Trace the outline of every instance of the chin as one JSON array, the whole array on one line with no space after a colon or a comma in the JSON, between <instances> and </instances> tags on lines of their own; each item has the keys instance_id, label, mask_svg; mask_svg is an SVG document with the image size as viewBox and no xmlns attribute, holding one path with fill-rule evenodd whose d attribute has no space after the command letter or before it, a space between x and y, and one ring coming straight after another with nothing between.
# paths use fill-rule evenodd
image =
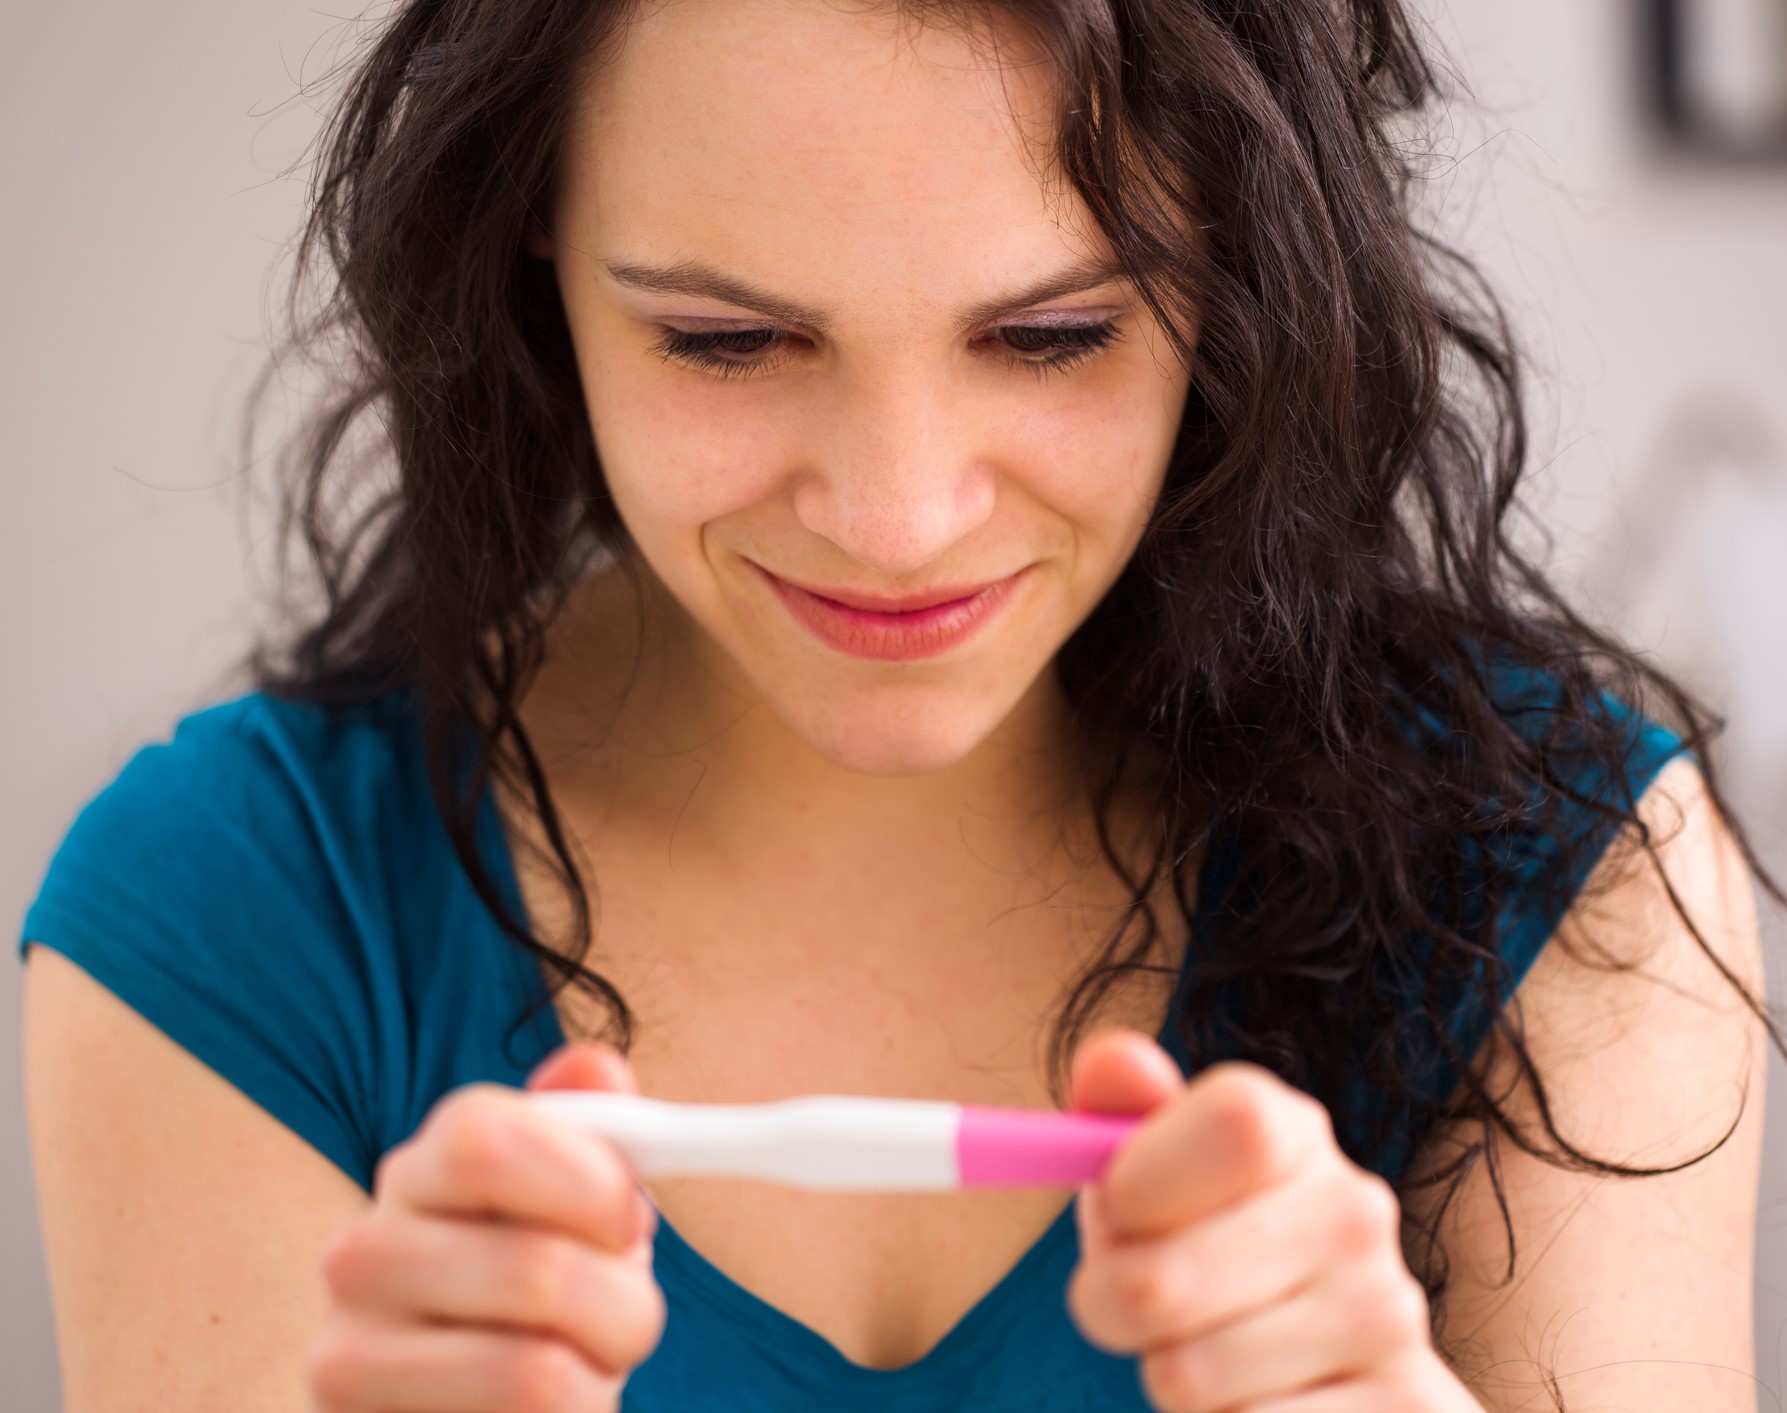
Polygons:
<instances>
[{"instance_id":1,"label":"chin","mask_svg":"<svg viewBox=\"0 0 1787 1413\"><path fill-rule=\"evenodd\" d=\"M835 704L814 712L809 704L783 703L782 718L815 752L841 769L867 776L921 775L945 769L968 757L998 726L1004 715L984 705L952 701L919 702L889 694L884 699L864 701L854 709L839 710Z\"/></svg>"}]
</instances>

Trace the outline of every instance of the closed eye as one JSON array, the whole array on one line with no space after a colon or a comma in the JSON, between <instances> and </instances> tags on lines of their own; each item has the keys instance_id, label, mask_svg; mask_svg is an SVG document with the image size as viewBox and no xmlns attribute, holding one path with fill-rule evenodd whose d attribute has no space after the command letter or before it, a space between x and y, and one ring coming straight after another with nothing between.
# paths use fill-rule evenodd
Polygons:
<instances>
[{"instance_id":1,"label":"closed eye","mask_svg":"<svg viewBox=\"0 0 1787 1413\"><path fill-rule=\"evenodd\" d=\"M1040 379L1084 362L1117 342L1124 335L1115 318L1086 325L1007 326L994 332L1000 350L993 355L1009 367L1032 369ZM783 354L760 355L776 347L782 331L764 327L713 332L694 332L665 328L663 337L649 350L667 360L674 360L730 378L754 375L776 366Z\"/></svg>"}]
</instances>

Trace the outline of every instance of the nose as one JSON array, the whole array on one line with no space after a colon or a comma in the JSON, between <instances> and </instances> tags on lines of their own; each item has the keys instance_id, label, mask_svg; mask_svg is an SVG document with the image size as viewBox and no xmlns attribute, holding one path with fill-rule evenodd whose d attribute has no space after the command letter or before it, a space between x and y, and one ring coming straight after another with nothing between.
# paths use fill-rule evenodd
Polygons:
<instances>
[{"instance_id":1,"label":"nose","mask_svg":"<svg viewBox=\"0 0 1787 1413\"><path fill-rule=\"evenodd\" d=\"M987 521L992 514L996 490L993 467L980 452L969 419L955 414L936 382L916 376L879 378L871 388L860 380L844 394L827 436L793 489L794 510L804 527L829 539L865 567L891 579L923 569Z\"/></svg>"}]
</instances>

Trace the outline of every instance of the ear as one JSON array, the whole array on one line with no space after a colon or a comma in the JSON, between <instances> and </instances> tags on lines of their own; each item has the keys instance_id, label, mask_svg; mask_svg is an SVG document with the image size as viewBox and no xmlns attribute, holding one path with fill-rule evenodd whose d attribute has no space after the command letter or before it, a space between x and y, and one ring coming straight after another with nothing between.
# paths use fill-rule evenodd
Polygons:
<instances>
[{"instance_id":1,"label":"ear","mask_svg":"<svg viewBox=\"0 0 1787 1413\"><path fill-rule=\"evenodd\" d=\"M552 260L555 255L555 243L551 233L535 214L530 213L524 235L523 246L528 254L544 260Z\"/></svg>"}]
</instances>

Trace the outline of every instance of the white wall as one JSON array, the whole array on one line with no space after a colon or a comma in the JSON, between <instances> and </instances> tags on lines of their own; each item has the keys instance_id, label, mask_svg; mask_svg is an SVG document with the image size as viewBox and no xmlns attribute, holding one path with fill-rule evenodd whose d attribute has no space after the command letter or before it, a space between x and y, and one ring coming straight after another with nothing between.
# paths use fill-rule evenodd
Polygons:
<instances>
[{"instance_id":1,"label":"white wall","mask_svg":"<svg viewBox=\"0 0 1787 1413\"><path fill-rule=\"evenodd\" d=\"M0 56L0 380L0 656L7 689L0 710L0 917L6 920L6 956L0 972L0 1286L0 1405L9 1413L49 1413L60 1406L52 1329L23 1128L16 1027L22 970L12 955L18 924L62 828L133 750L211 692L218 670L246 640L250 609L232 485L230 417L257 365L269 271L303 206L303 174L280 178L311 138L318 116L295 92L329 63L326 36L346 33L323 6L269 0L101 0L89 5L9 5Z\"/></svg>"},{"instance_id":2,"label":"white wall","mask_svg":"<svg viewBox=\"0 0 1787 1413\"><path fill-rule=\"evenodd\" d=\"M1717 762L1727 767L1730 796L1773 872L1787 882L1787 167L1719 167L1668 158L1638 128L1629 0L1433 0L1427 10L1480 107L1454 109L1456 171L1435 181L1453 240L1476 254L1507 296L1539 365L1534 391L1543 432L1535 448L1535 522L1556 537L1555 566L1605 618L1694 684L1730 722ZM1769 1127L1757 1246L1757 1369L1763 1409L1787 1394L1787 1068L1774 1056L1769 1078ZM1761 896L1775 1003L1781 1003L1787 916Z\"/></svg>"},{"instance_id":3,"label":"white wall","mask_svg":"<svg viewBox=\"0 0 1787 1413\"><path fill-rule=\"evenodd\" d=\"M296 91L337 57L351 29L306 5L233 0L14 7L0 51L0 180L9 216L0 226L0 485L0 657L8 671L0 760L8 807L0 819L0 917L20 917L62 828L136 746L224 687L218 671L246 640L255 610L247 566L265 556L238 526L231 418L259 358L269 275L302 207L304 171L281 177L312 136L319 115ZM1611 0L1452 0L1438 30L1489 111L1455 107L1431 187L1450 230L1500 278L1539 361L1535 521L1556 535L1558 568L1608 613L1729 707L1732 793L1784 874L1787 870L1787 272L1787 171L1703 171L1650 157L1634 135L1627 4ZM0 1048L0 1359L8 1411L50 1413L59 1399L13 1043ZM1787 1390L1779 1346L1787 1327L1787 1124L1773 1121L1759 1254L1759 1375L1769 1391ZM0 1028L15 1024L20 971L0 965ZM1787 1079L1776 1070L1770 1113L1787 1103Z\"/></svg>"}]
</instances>

